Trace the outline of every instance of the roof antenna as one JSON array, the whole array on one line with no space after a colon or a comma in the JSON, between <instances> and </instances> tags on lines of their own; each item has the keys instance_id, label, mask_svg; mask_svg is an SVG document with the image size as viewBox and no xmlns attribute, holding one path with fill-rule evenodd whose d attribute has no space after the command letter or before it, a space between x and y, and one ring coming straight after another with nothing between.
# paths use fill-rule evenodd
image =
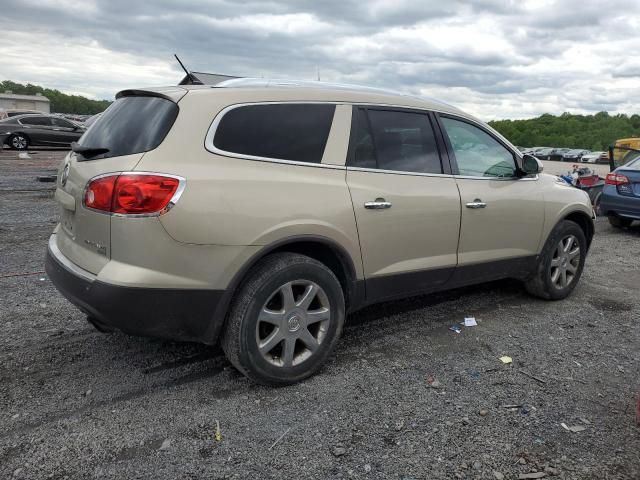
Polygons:
<instances>
[{"instance_id":1,"label":"roof antenna","mask_svg":"<svg viewBox=\"0 0 640 480\"><path fill-rule=\"evenodd\" d=\"M196 85L203 85L203 83L195 77L192 73L188 71L177 55L178 54L174 54L174 56L182 68L185 72L189 80L189 84Z\"/></svg>"}]
</instances>

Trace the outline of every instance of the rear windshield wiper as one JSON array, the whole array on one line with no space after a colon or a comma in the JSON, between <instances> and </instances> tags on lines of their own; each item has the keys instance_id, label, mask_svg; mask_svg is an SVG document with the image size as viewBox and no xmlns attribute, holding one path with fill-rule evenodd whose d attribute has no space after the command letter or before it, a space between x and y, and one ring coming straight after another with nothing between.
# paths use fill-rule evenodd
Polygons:
<instances>
[{"instance_id":1,"label":"rear windshield wiper","mask_svg":"<svg viewBox=\"0 0 640 480\"><path fill-rule=\"evenodd\" d=\"M81 145L76 142L71 142L71 150L76 153L78 153L86 157L98 155L110 152L108 148L100 147L90 147Z\"/></svg>"}]
</instances>

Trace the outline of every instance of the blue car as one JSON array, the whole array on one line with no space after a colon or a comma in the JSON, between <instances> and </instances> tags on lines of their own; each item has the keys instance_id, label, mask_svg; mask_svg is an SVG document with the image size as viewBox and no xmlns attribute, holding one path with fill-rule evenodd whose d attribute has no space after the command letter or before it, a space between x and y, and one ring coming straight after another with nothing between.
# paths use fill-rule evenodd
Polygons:
<instances>
[{"instance_id":1,"label":"blue car","mask_svg":"<svg viewBox=\"0 0 640 480\"><path fill-rule=\"evenodd\" d=\"M610 223L615 227L627 227L631 225L633 221L640 221L640 157L639 157L619 167L611 173L607 175L600 202L600 209L602 214L608 216Z\"/></svg>"}]
</instances>

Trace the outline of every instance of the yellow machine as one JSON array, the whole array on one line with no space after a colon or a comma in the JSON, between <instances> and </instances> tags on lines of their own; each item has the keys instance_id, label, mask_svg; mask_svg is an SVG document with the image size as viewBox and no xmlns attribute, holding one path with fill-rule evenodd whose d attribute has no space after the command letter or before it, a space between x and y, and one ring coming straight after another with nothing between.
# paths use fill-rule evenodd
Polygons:
<instances>
[{"instance_id":1,"label":"yellow machine","mask_svg":"<svg viewBox=\"0 0 640 480\"><path fill-rule=\"evenodd\" d=\"M613 150L613 156L615 167L628 163L632 159L636 158L640 151L640 137L635 137L616 140Z\"/></svg>"}]
</instances>

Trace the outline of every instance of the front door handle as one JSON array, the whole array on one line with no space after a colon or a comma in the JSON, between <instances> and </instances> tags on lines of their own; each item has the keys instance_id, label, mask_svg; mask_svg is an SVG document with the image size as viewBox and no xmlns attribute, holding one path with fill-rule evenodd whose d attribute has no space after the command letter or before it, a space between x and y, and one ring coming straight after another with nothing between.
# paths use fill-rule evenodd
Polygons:
<instances>
[{"instance_id":1,"label":"front door handle","mask_svg":"<svg viewBox=\"0 0 640 480\"><path fill-rule=\"evenodd\" d=\"M484 201L483 203L480 199L476 199L472 202L466 203L466 207L472 209L481 209L486 207L487 205Z\"/></svg>"},{"instance_id":2,"label":"front door handle","mask_svg":"<svg viewBox=\"0 0 640 480\"><path fill-rule=\"evenodd\" d=\"M376 200L375 201L371 201L365 202L364 207L367 209L387 209L391 208L392 204L384 199L385 198L376 198Z\"/></svg>"}]
</instances>

